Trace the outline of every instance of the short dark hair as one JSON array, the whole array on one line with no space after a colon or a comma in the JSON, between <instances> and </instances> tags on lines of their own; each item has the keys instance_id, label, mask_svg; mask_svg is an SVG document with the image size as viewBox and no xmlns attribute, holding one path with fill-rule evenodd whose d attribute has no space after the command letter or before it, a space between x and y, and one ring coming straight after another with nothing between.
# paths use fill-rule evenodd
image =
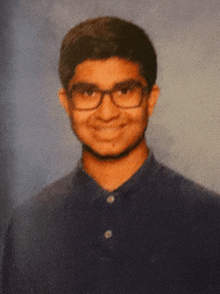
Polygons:
<instances>
[{"instance_id":1,"label":"short dark hair","mask_svg":"<svg viewBox=\"0 0 220 294\"><path fill-rule=\"evenodd\" d=\"M157 60L155 50L148 36L144 31L144 30L130 22L118 18L105 16L87 20L79 24L70 30L63 39L60 51L59 70L59 74L62 85L64 89L67 89L70 81L74 75L76 66L86 60L90 59L95 60L106 59L112 57L119 57L138 64L140 68L140 73L145 78L150 90L155 83L157 72Z\"/></svg>"}]
</instances>

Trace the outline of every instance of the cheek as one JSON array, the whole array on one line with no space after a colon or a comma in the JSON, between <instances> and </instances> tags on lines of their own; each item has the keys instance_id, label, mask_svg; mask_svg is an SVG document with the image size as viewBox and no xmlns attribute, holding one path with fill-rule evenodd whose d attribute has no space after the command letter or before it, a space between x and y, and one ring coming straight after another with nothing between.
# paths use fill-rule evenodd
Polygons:
<instances>
[{"instance_id":1,"label":"cheek","mask_svg":"<svg viewBox=\"0 0 220 294\"><path fill-rule=\"evenodd\" d=\"M82 130L82 126L83 122L82 118L80 117L81 116L73 113L72 113L69 118L70 118L71 127L73 131L77 137L80 135L80 130Z\"/></svg>"},{"instance_id":2,"label":"cheek","mask_svg":"<svg viewBox=\"0 0 220 294\"><path fill-rule=\"evenodd\" d=\"M83 127L83 125L85 125L89 119L89 118L91 114L87 112L76 111L72 111L72 113L70 117L71 121L71 122L75 129L76 128Z\"/></svg>"},{"instance_id":3,"label":"cheek","mask_svg":"<svg viewBox=\"0 0 220 294\"><path fill-rule=\"evenodd\" d=\"M142 129L146 127L148 120L148 116L147 109L145 108L139 108L141 109L137 109L135 114L133 114L133 121Z\"/></svg>"},{"instance_id":4,"label":"cheek","mask_svg":"<svg viewBox=\"0 0 220 294\"><path fill-rule=\"evenodd\" d=\"M73 131L77 138L81 141L86 141L90 138L91 138L90 130L88 126L88 122L90 118L91 114L87 112L84 112L74 111L70 117L71 127Z\"/></svg>"}]
</instances>

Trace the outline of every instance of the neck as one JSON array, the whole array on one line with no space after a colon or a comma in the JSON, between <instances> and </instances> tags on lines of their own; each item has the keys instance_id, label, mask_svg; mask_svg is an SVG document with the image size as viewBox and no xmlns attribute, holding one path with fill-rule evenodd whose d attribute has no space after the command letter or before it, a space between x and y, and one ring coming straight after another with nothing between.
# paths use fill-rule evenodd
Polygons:
<instances>
[{"instance_id":1,"label":"neck","mask_svg":"<svg viewBox=\"0 0 220 294\"><path fill-rule=\"evenodd\" d=\"M83 167L86 172L105 190L112 191L116 189L129 179L141 166L148 156L148 149L145 140L143 140L138 147L133 150L128 154L120 158L112 159L99 158L92 153L84 149L82 158L83 160Z\"/></svg>"}]
</instances>

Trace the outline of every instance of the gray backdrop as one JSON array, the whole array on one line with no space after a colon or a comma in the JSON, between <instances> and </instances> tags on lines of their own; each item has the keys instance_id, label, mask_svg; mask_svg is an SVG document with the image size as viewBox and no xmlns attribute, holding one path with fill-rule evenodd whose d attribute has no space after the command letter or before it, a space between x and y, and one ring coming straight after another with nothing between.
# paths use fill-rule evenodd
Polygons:
<instances>
[{"instance_id":1,"label":"gray backdrop","mask_svg":"<svg viewBox=\"0 0 220 294\"><path fill-rule=\"evenodd\" d=\"M11 5L10 26L11 57L10 78L10 112L13 119L13 126L10 130L11 134L11 144L13 156L13 163L10 175L14 176L10 184L10 197L14 205L73 169L80 156L80 146L71 132L68 120L58 101L57 92L60 86L57 71L60 43L64 35L72 26L85 19L102 15L118 16L130 20L143 27L149 34L154 43L158 53L159 74L157 82L161 89L161 94L155 113L151 119L148 131L147 141L159 160L183 174L210 189L220 192L220 169L219 165L220 157L220 102L219 98L220 86L220 59L219 55L220 39L220 1L189 0L179 1L154 1L140 0L136 2L129 0L98 1L92 0L21 0Z\"/></svg>"},{"instance_id":2,"label":"gray backdrop","mask_svg":"<svg viewBox=\"0 0 220 294\"><path fill-rule=\"evenodd\" d=\"M118 16L132 21L146 29L157 48L159 68L158 83L162 91L155 113L151 119L148 131L147 141L159 160L191 179L220 194L220 101L219 97L220 87L220 59L219 55L220 41L220 0L166 0L162 1L144 0L98 0L9 0L1 4L1 80L0 118L1 124L1 210L1 229L4 228L12 207L16 204L40 190L46 185L59 178L74 168L80 156L80 146L70 130L68 119L59 104L57 93L60 87L57 70L60 43L64 35L72 26L88 18L104 15Z\"/></svg>"},{"instance_id":3,"label":"gray backdrop","mask_svg":"<svg viewBox=\"0 0 220 294\"><path fill-rule=\"evenodd\" d=\"M140 0L136 2L129 0L93 1L83 0L39 0L35 1L21 0L14 9L12 22L13 32L13 75L11 81L13 96L14 115L16 122L14 129L15 138L14 147L16 158L14 169L15 175L11 194L15 202L19 201L73 169L80 155L80 147L70 129L68 120L58 101L57 92L60 86L57 71L60 43L64 35L72 26L85 19L102 15L110 15L117 16L133 21L144 28L150 35L157 49L159 66L158 83L161 89L161 95L155 113L150 122L147 140L159 160L199 183L213 190L220 191L220 150L220 102L219 98L220 86L220 59L219 55L220 39L220 1L189 0L179 1L152 1Z\"/></svg>"}]
</instances>

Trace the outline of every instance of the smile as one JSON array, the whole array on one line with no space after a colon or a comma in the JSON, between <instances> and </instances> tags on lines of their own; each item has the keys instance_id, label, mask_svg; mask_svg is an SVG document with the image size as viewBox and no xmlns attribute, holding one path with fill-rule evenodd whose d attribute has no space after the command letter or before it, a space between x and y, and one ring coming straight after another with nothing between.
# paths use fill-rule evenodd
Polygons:
<instances>
[{"instance_id":1,"label":"smile","mask_svg":"<svg viewBox=\"0 0 220 294\"><path fill-rule=\"evenodd\" d=\"M101 132L114 132L122 128L98 128L97 130Z\"/></svg>"},{"instance_id":2,"label":"smile","mask_svg":"<svg viewBox=\"0 0 220 294\"><path fill-rule=\"evenodd\" d=\"M107 132L115 132L121 130L124 126L125 128L125 124L117 126L97 126L93 128L97 131L106 133Z\"/></svg>"},{"instance_id":3,"label":"smile","mask_svg":"<svg viewBox=\"0 0 220 294\"><path fill-rule=\"evenodd\" d=\"M111 126L93 126L92 128L94 132L93 135L94 133L95 138L102 141L102 140L107 141L111 141L117 139L119 139L122 135L124 128L126 125L124 123L123 125Z\"/></svg>"}]
</instances>

